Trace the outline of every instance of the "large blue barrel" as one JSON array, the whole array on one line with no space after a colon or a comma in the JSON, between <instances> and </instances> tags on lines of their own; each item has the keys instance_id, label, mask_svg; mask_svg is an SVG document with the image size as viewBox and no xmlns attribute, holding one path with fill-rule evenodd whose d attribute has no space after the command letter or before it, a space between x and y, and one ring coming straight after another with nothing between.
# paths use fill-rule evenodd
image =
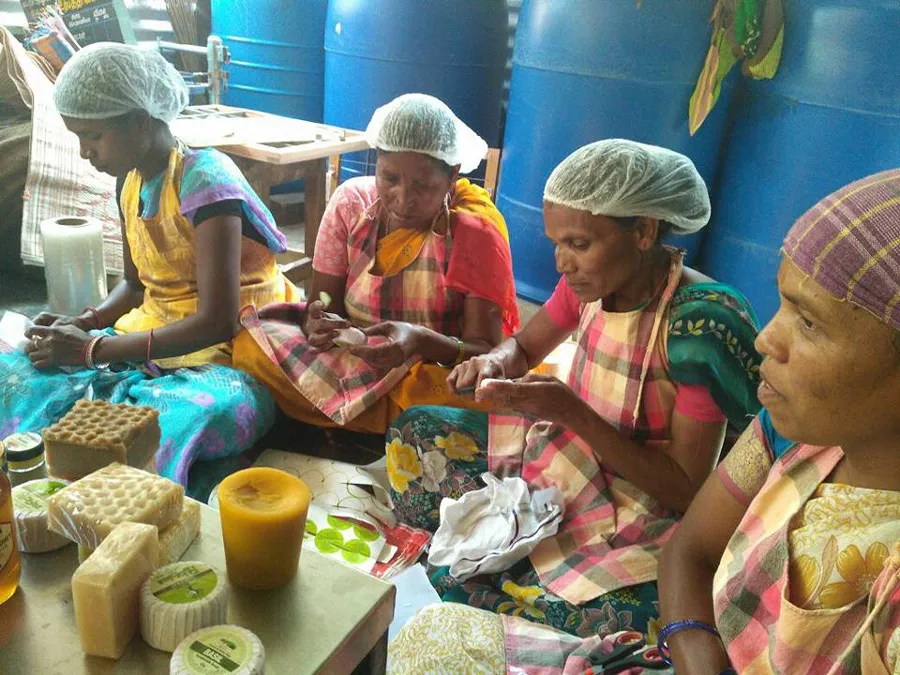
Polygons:
<instances>
[{"instance_id":1,"label":"large blue barrel","mask_svg":"<svg viewBox=\"0 0 900 675\"><path fill-rule=\"evenodd\" d=\"M713 220L703 254L705 272L734 284L747 294L763 322L777 311L776 277L781 243L789 227L810 206L839 187L877 171L900 166L900 51L895 43L900 32L900 4L895 0L787 0L785 7L785 45L780 69L774 80L746 83L736 101L734 126L728 140L713 210Z\"/></svg>"},{"instance_id":2,"label":"large blue barrel","mask_svg":"<svg viewBox=\"0 0 900 675\"><path fill-rule=\"evenodd\" d=\"M554 264L553 248L544 235L541 207L544 184L553 168L576 148L599 139L620 137L667 147L690 156L709 186L713 185L732 87L724 86L717 106L693 138L688 131L688 103L709 46L712 0L644 0L641 4L628 0L526 0L520 13L513 58L513 69L497 204L509 223L517 290L521 296L541 302L547 299L558 279ZM698 237L675 241L695 253Z\"/></svg>"},{"instance_id":3,"label":"large blue barrel","mask_svg":"<svg viewBox=\"0 0 900 675\"><path fill-rule=\"evenodd\" d=\"M228 88L223 98L225 104L318 122L322 121L324 82L324 60L323 41L327 0L212 0L212 32L221 37L231 53Z\"/></svg>"},{"instance_id":4,"label":"large blue barrel","mask_svg":"<svg viewBox=\"0 0 900 675\"><path fill-rule=\"evenodd\" d=\"M328 124L363 130L376 108L405 93L424 93L438 97L493 147L499 143L504 73L506 59L508 11L504 0L329 0L325 33L325 120ZM364 152L342 158L343 178L372 172L371 156Z\"/></svg>"}]
</instances>

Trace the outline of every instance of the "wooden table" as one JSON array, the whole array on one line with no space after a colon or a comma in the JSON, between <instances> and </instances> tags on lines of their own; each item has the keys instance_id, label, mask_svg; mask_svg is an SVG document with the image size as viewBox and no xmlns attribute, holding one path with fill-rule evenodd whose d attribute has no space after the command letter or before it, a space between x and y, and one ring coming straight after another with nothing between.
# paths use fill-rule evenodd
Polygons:
<instances>
[{"instance_id":1,"label":"wooden table","mask_svg":"<svg viewBox=\"0 0 900 675\"><path fill-rule=\"evenodd\" d=\"M385 673L387 630L394 614L395 586L323 557L310 548L303 548L297 577L284 589L262 592L231 587L227 621L248 628L261 638L266 651L266 675ZM20 587L16 594L0 607L0 672L4 675L44 675L89 673L168 674L170 654L148 647L137 634L121 659L117 661L82 654L72 606L71 577L78 565L76 546L72 545L58 551L44 554L24 554ZM218 512L203 505L201 532L181 560L201 560L222 571L226 570Z\"/></svg>"},{"instance_id":2,"label":"wooden table","mask_svg":"<svg viewBox=\"0 0 900 675\"><path fill-rule=\"evenodd\" d=\"M364 150L370 148L362 132L255 111L219 105L189 107L173 125L174 132L190 145L212 145L232 156L253 188L271 209L270 191L272 187L300 179L304 179L304 251L292 251L284 260L288 265L289 276L295 282L311 276L311 262L318 230L328 197L327 179L329 159L335 182L340 170L340 158L342 154ZM232 134L235 142L227 138Z\"/></svg>"}]
</instances>

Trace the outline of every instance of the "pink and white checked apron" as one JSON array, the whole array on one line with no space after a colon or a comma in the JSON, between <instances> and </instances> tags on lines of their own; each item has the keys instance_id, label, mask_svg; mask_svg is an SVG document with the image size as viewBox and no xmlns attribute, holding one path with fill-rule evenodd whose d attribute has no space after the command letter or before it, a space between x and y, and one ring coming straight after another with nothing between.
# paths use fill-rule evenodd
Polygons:
<instances>
[{"instance_id":1,"label":"pink and white checked apron","mask_svg":"<svg viewBox=\"0 0 900 675\"><path fill-rule=\"evenodd\" d=\"M572 604L581 604L623 587L656 579L659 551L674 531L675 515L602 465L603 448L591 448L577 435L555 424L533 421L517 415L491 414L489 437L489 467L499 474L518 473L535 488L555 485L563 492L567 511L557 535L541 542L530 557L544 587ZM669 426L677 388L668 376L666 349L668 308L681 279L683 253L670 249L671 263L665 287L646 306L629 312L604 312L599 301L584 307L579 328L580 338L567 384L605 420L634 442L665 448L670 441Z\"/></svg>"}]
</instances>

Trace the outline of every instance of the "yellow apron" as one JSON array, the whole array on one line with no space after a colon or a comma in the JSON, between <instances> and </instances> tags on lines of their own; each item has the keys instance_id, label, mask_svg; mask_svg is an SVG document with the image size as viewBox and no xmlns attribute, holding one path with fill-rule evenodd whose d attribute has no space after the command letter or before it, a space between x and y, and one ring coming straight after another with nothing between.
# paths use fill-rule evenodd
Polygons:
<instances>
[{"instance_id":1,"label":"yellow apron","mask_svg":"<svg viewBox=\"0 0 900 675\"><path fill-rule=\"evenodd\" d=\"M179 190L185 156L180 148L174 148L171 153L161 189L158 212L152 218L142 218L138 210L143 179L137 169L129 173L122 188L121 205L125 223L125 231L132 258L145 289L143 303L120 318L115 325L115 330L124 333L142 332L172 324L196 313L198 308L195 249L195 227L181 214ZM260 307L273 302L296 301L300 293L281 273L268 247L243 237L241 250L240 307L252 304ZM202 365L208 363L231 365L231 343L220 343L186 355L155 360L160 367L171 368Z\"/></svg>"}]
</instances>

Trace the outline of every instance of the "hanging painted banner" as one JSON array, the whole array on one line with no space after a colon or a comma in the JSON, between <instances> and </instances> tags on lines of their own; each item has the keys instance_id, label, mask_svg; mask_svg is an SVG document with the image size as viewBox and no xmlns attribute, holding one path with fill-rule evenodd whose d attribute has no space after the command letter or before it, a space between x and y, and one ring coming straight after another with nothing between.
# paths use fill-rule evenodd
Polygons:
<instances>
[{"instance_id":1,"label":"hanging painted banner","mask_svg":"<svg viewBox=\"0 0 900 675\"><path fill-rule=\"evenodd\" d=\"M19 0L29 24L38 22L45 8L56 6L62 14L66 25L81 47L97 42L107 41L131 44L136 43L130 17L122 0L37 0Z\"/></svg>"}]
</instances>

